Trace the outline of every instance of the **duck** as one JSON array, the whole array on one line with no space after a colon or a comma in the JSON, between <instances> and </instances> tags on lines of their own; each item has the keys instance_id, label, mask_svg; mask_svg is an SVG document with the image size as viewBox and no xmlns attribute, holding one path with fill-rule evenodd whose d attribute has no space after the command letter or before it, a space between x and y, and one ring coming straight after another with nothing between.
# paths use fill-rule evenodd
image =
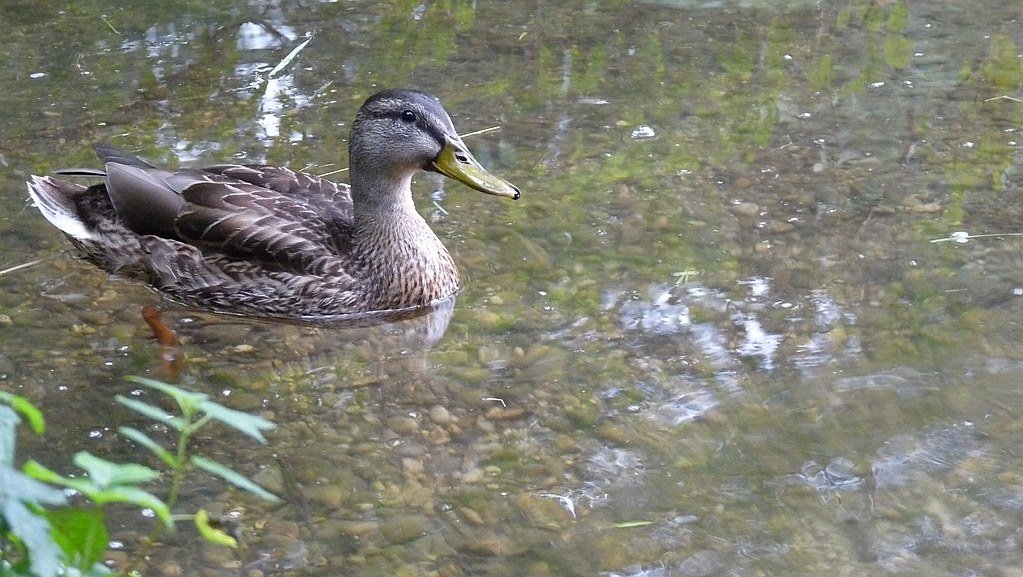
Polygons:
<instances>
[{"instance_id":1,"label":"duck","mask_svg":"<svg viewBox=\"0 0 1023 577\"><path fill-rule=\"evenodd\" d=\"M299 170L255 164L223 164L201 168L166 169L157 167L131 153L103 142L93 147L104 169L80 168L54 171L55 175L101 179L88 187L51 176L33 176L27 184L30 197L44 218L63 233L87 260L111 273L143 279L173 303L216 313L301 320L423 309L450 298L462 287L452 256L415 207L411 187L413 176L422 170L438 173L485 194L518 200L519 188L484 169L469 151L437 97L414 89L389 89L370 96L357 112L349 136L349 186Z\"/></svg>"}]
</instances>

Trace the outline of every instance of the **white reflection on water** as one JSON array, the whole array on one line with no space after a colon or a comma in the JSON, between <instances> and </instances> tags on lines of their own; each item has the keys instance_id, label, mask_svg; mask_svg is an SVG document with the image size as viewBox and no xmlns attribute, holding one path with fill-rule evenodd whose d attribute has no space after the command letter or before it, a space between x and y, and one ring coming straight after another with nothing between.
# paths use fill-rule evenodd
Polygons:
<instances>
[{"instance_id":1,"label":"white reflection on water","mask_svg":"<svg viewBox=\"0 0 1023 577\"><path fill-rule=\"evenodd\" d=\"M767 332L754 315L741 314L736 316L736 323L744 329L744 340L737 348L737 353L743 357L754 357L760 359L761 365L765 370L770 371L775 368L775 356L782 342L782 335Z\"/></svg>"},{"instance_id":2,"label":"white reflection on water","mask_svg":"<svg viewBox=\"0 0 1023 577\"><path fill-rule=\"evenodd\" d=\"M538 496L556 500L574 519L577 515L578 506L593 507L610 503L618 490L641 484L646 472L646 468L639 455L633 451L605 446L595 450L585 464L585 479L578 486L565 489L558 492L539 492Z\"/></svg>"},{"instance_id":3,"label":"white reflection on water","mask_svg":"<svg viewBox=\"0 0 1023 577\"><path fill-rule=\"evenodd\" d=\"M636 330L647 333L665 335L678 333L690 325L689 308L686 304L678 302L678 298L668 285L653 285L648 292L650 300L631 300L624 303L621 308L620 318L623 326L626 330Z\"/></svg>"},{"instance_id":4,"label":"white reflection on water","mask_svg":"<svg viewBox=\"0 0 1023 577\"><path fill-rule=\"evenodd\" d=\"M669 425L676 426L700 417L719 405L720 401L713 392L706 390L700 390L680 395L673 399L658 406L654 409L653 414Z\"/></svg>"},{"instance_id":5,"label":"white reflection on water","mask_svg":"<svg viewBox=\"0 0 1023 577\"><path fill-rule=\"evenodd\" d=\"M900 435L888 440L878 452L878 457L871 461L871 470L877 489L891 488L913 483L941 471L949 470L965 459L983 456L984 450L977 437L979 433L973 423L966 422L940 428L918 435Z\"/></svg>"},{"instance_id":6,"label":"white reflection on water","mask_svg":"<svg viewBox=\"0 0 1023 577\"><path fill-rule=\"evenodd\" d=\"M713 367L718 388L735 392L739 390L737 373L742 374L744 361L754 361L759 369L769 372L788 366L800 369L806 376L833 360L846 360L860 356L861 346L859 336L844 329L857 323L856 314L842 309L826 291L816 288L800 299L789 296L775 304L767 303L774 291L771 277L754 276L738 282L741 294L736 296L691 282L683 285L655 284L648 288L646 298L619 291L609 291L604 294L603 309L609 311L617 310L619 325L627 331L648 337L672 337L686 339L700 352L701 360ZM811 309L814 314L802 316L800 311ZM796 340L797 345L785 347L786 341Z\"/></svg>"}]
</instances>

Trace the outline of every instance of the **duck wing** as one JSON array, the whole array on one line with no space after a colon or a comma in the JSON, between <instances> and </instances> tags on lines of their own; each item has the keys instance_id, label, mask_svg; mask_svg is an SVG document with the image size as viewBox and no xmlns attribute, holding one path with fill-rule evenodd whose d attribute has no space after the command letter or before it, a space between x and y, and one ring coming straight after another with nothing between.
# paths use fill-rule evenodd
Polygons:
<instances>
[{"instance_id":1,"label":"duck wing","mask_svg":"<svg viewBox=\"0 0 1023 577\"><path fill-rule=\"evenodd\" d=\"M106 166L106 190L116 211L127 228L142 236L150 235L197 246L203 253L216 252L235 258L258 261L261 265L288 271L314 273L326 264L325 260L346 260L350 252L352 233L351 200L348 188L301 172L265 166L220 165L203 169L168 170L157 168L123 151L104 144L96 149Z\"/></svg>"},{"instance_id":2,"label":"duck wing","mask_svg":"<svg viewBox=\"0 0 1023 577\"><path fill-rule=\"evenodd\" d=\"M184 203L174 222L176 235L183 241L239 258L256 259L298 272L304 271L323 258L345 257L349 254L352 229L349 220L322 197L285 196L276 191L245 183L230 182L197 182L184 189L181 194Z\"/></svg>"},{"instance_id":3,"label":"duck wing","mask_svg":"<svg viewBox=\"0 0 1023 577\"><path fill-rule=\"evenodd\" d=\"M222 164L203 168L203 172L213 173L279 192L283 195L321 198L327 201L350 220L352 219L352 201L349 186L333 182L304 172L292 170L288 168L263 165L250 165Z\"/></svg>"}]
</instances>

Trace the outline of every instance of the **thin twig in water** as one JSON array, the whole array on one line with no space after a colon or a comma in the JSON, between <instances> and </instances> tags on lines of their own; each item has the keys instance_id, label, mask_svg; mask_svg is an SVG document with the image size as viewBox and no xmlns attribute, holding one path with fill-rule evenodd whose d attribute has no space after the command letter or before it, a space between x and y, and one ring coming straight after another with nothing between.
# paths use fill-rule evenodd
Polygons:
<instances>
[{"instance_id":1,"label":"thin twig in water","mask_svg":"<svg viewBox=\"0 0 1023 577\"><path fill-rule=\"evenodd\" d=\"M1011 236L1023 236L1023 233L1000 233L978 234L974 235L964 231L957 231L952 233L948 237L933 239L930 240L931 243L952 242L963 244L971 240L981 238L987 238Z\"/></svg>"},{"instance_id":2,"label":"thin twig in water","mask_svg":"<svg viewBox=\"0 0 1023 577\"><path fill-rule=\"evenodd\" d=\"M341 173L346 171L349 170L347 167L339 169L324 173L316 176L319 178L325 178L325 177Z\"/></svg>"},{"instance_id":3,"label":"thin twig in water","mask_svg":"<svg viewBox=\"0 0 1023 577\"><path fill-rule=\"evenodd\" d=\"M325 83L313 93L313 98L319 97L326 92L329 87L333 84L333 80L329 80Z\"/></svg>"},{"instance_id":4,"label":"thin twig in water","mask_svg":"<svg viewBox=\"0 0 1023 577\"><path fill-rule=\"evenodd\" d=\"M47 261L50 257L41 258L1 270L0 271L0 276L3 276L9 273L28 268Z\"/></svg>"},{"instance_id":5,"label":"thin twig in water","mask_svg":"<svg viewBox=\"0 0 1023 577\"><path fill-rule=\"evenodd\" d=\"M1006 95L997 96L985 99L985 102L989 102L997 100L1008 100L1014 102L1019 103L1023 102L1023 100Z\"/></svg>"},{"instance_id":6,"label":"thin twig in water","mask_svg":"<svg viewBox=\"0 0 1023 577\"><path fill-rule=\"evenodd\" d=\"M272 78L279 72L289 65L292 60L312 41L312 35L309 38L297 46L276 65L268 74L268 78Z\"/></svg>"},{"instance_id":7,"label":"thin twig in water","mask_svg":"<svg viewBox=\"0 0 1023 577\"><path fill-rule=\"evenodd\" d=\"M120 33L111 23L105 16L100 16L101 19L114 33L119 35Z\"/></svg>"},{"instance_id":8,"label":"thin twig in water","mask_svg":"<svg viewBox=\"0 0 1023 577\"><path fill-rule=\"evenodd\" d=\"M467 133L461 135L463 138L468 137L480 135L500 130L502 126L498 125L499 126L494 126Z\"/></svg>"}]
</instances>

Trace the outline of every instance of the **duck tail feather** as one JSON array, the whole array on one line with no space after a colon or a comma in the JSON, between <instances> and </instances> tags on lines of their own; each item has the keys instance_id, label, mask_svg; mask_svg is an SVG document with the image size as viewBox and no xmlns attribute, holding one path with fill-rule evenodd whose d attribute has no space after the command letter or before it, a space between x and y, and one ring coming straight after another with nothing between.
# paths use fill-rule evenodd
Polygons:
<instances>
[{"instance_id":1,"label":"duck tail feather","mask_svg":"<svg viewBox=\"0 0 1023 577\"><path fill-rule=\"evenodd\" d=\"M33 201L43 215L48 221L70 237L84 241L95 240L96 232L90 229L80 216L75 196L85 191L85 187L65 182L46 176L37 176L33 175L28 183L28 191Z\"/></svg>"}]
</instances>

